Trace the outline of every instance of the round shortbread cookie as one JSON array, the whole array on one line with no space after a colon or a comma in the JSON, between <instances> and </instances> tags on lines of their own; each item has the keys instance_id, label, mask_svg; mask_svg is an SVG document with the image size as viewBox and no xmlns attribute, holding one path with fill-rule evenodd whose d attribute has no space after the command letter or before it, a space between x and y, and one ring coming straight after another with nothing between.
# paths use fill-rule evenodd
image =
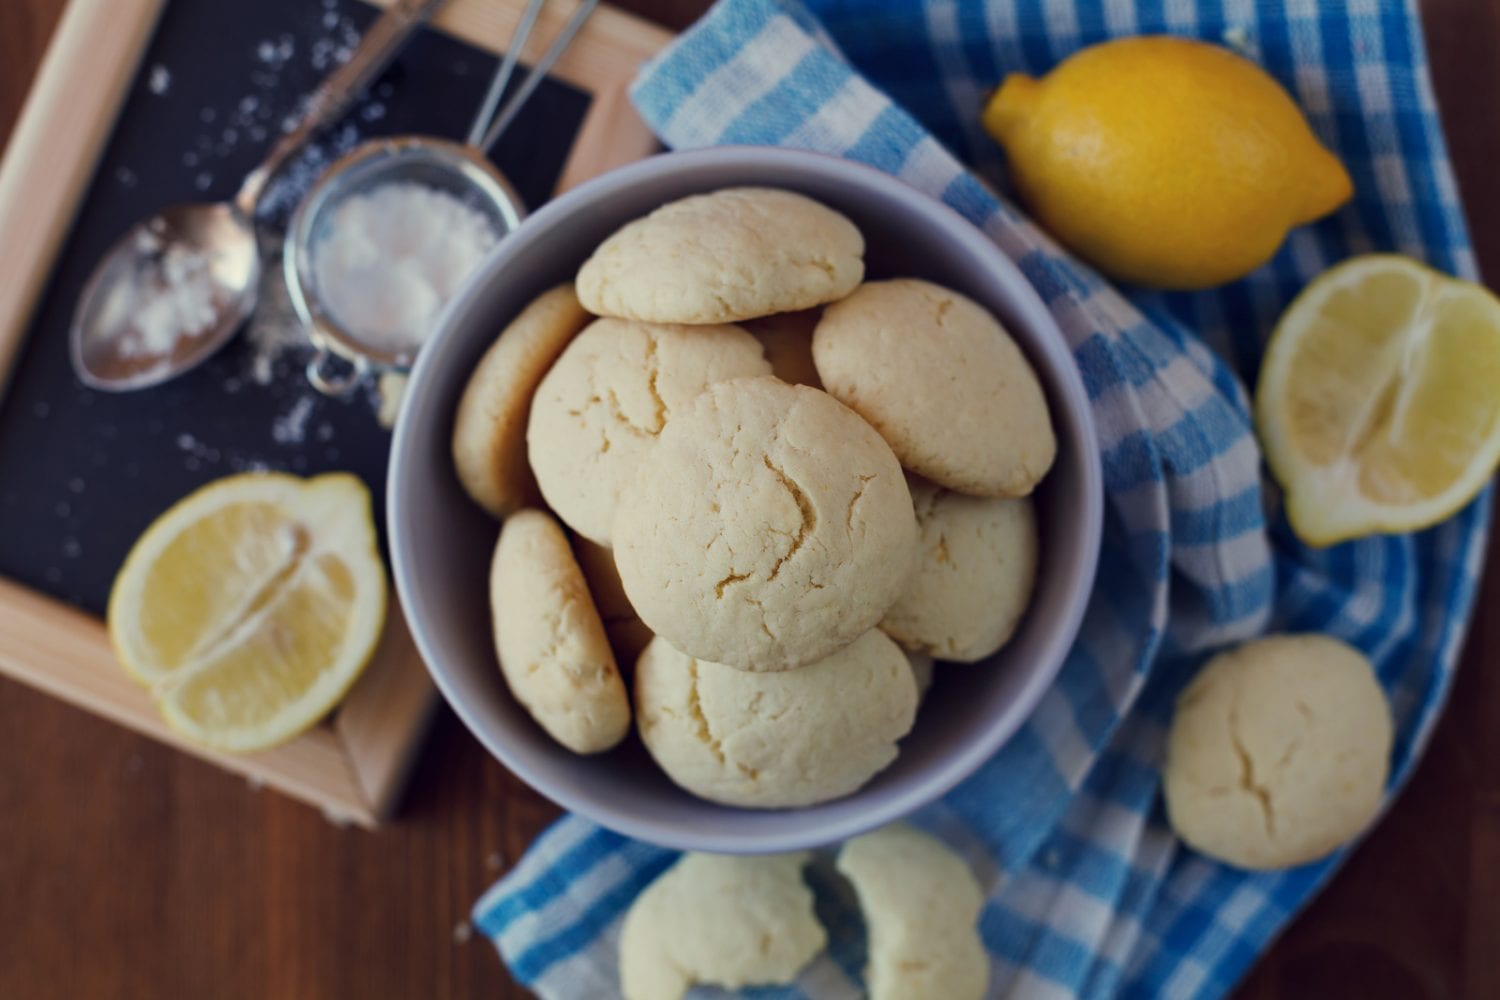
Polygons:
<instances>
[{"instance_id":1,"label":"round shortbread cookie","mask_svg":"<svg viewBox=\"0 0 1500 1000\"><path fill-rule=\"evenodd\" d=\"M924 280L900 279L868 283L825 310L813 337L813 355L825 389L867 419L891 445L904 467L951 489L978 496L1019 496L1029 494L1055 459L1056 441L1042 388L1029 362L999 322L975 301Z\"/></svg>"},{"instance_id":2,"label":"round shortbread cookie","mask_svg":"<svg viewBox=\"0 0 1500 1000\"><path fill-rule=\"evenodd\" d=\"M614 526L616 563L632 606L652 631L693 656L749 670L784 670L815 661L848 644L878 622L904 589L913 558L916 527L906 480L889 448L866 422L824 393L767 377L717 382L673 417L622 496Z\"/></svg>"},{"instance_id":3,"label":"round shortbread cookie","mask_svg":"<svg viewBox=\"0 0 1500 1000\"><path fill-rule=\"evenodd\" d=\"M540 502L540 493L527 460L525 438L528 413L536 387L566 345L592 319L579 304L571 284L555 287L534 300L507 326L482 357L470 377L457 407L452 446L457 475L470 497L492 514L500 516Z\"/></svg>"},{"instance_id":4,"label":"round shortbread cookie","mask_svg":"<svg viewBox=\"0 0 1500 1000\"><path fill-rule=\"evenodd\" d=\"M628 674L642 651L653 635L636 614L625 593L616 568L612 550L577 535L573 540L573 549L605 628L619 668L623 674Z\"/></svg>"},{"instance_id":5,"label":"round shortbread cookie","mask_svg":"<svg viewBox=\"0 0 1500 1000\"><path fill-rule=\"evenodd\" d=\"M976 926L985 896L967 863L939 840L904 823L896 823L848 841L839 852L835 866L855 887L867 930L868 952L865 979L871 1000L909 1000L913 998L942 998L946 1000L978 1000L985 995L989 976L989 959Z\"/></svg>"},{"instance_id":6,"label":"round shortbread cookie","mask_svg":"<svg viewBox=\"0 0 1500 1000\"><path fill-rule=\"evenodd\" d=\"M548 506L573 530L595 542L609 545L612 522L623 480L639 466L673 415L710 383L737 376L765 374L771 370L758 341L743 329L732 326L695 327L671 326L603 318L592 323L572 341L539 384L531 408L526 440L530 462Z\"/></svg>"},{"instance_id":7,"label":"round shortbread cookie","mask_svg":"<svg viewBox=\"0 0 1500 1000\"><path fill-rule=\"evenodd\" d=\"M680 1000L695 983L735 990L751 985L787 985L825 947L826 934L814 911L814 897L801 876L810 854L802 853L739 857L687 852L633 901L621 926L619 946L621 987L625 1000Z\"/></svg>"},{"instance_id":8,"label":"round shortbread cookie","mask_svg":"<svg viewBox=\"0 0 1500 1000\"><path fill-rule=\"evenodd\" d=\"M801 669L775 672L746 671L690 657L658 637L648 645L637 663L634 684L639 733L652 756L676 784L700 797L725 804L753 808L801 807L852 793L896 758L898 742L913 725L918 698L912 667L897 644L873 628L841 650Z\"/></svg>"},{"instance_id":9,"label":"round shortbread cookie","mask_svg":"<svg viewBox=\"0 0 1500 1000\"><path fill-rule=\"evenodd\" d=\"M724 323L811 307L842 298L863 278L864 239L858 229L841 214L805 196L778 189L747 187L726 189L673 201L626 225L604 241L580 269L576 283L578 296L591 313L662 323Z\"/></svg>"},{"instance_id":10,"label":"round shortbread cookie","mask_svg":"<svg viewBox=\"0 0 1500 1000\"><path fill-rule=\"evenodd\" d=\"M904 593L881 621L880 628L904 646L926 652L939 659L972 663L993 654L1011 638L1029 602L1037 566L1038 532L1031 498L980 498L953 492L912 476L909 482L918 524L917 558Z\"/></svg>"},{"instance_id":11,"label":"round shortbread cookie","mask_svg":"<svg viewBox=\"0 0 1500 1000\"><path fill-rule=\"evenodd\" d=\"M744 328L760 341L775 376L788 384L799 384L821 389L822 385L817 374L812 354L812 337L822 310L810 309L787 313L781 313L744 322Z\"/></svg>"},{"instance_id":12,"label":"round shortbread cookie","mask_svg":"<svg viewBox=\"0 0 1500 1000\"><path fill-rule=\"evenodd\" d=\"M628 733L630 722L630 703L601 621L562 529L543 511L527 509L505 518L492 561L490 591L495 645L502 673L514 697L557 742L578 753L594 753L611 748Z\"/></svg>"},{"instance_id":13,"label":"round shortbread cookie","mask_svg":"<svg viewBox=\"0 0 1500 1000\"><path fill-rule=\"evenodd\" d=\"M1378 811L1388 774L1393 732L1391 712L1370 663L1359 651L1328 635L1272 635L1215 656L1180 695L1168 737L1163 784L1169 821L1182 839L1198 851L1241 868L1260 870L1292 867L1321 858L1361 831Z\"/></svg>"}]
</instances>

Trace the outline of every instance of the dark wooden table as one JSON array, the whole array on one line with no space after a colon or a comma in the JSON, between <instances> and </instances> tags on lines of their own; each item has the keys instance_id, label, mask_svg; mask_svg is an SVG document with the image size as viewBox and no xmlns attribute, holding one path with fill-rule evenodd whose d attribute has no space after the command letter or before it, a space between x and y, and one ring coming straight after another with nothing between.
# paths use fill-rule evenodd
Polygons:
<instances>
[{"instance_id":1,"label":"dark wooden table","mask_svg":"<svg viewBox=\"0 0 1500 1000\"><path fill-rule=\"evenodd\" d=\"M468 936L465 917L474 899L554 816L556 810L493 762L447 712L439 720L398 821L378 834L336 827L311 810L8 681L0 681L0 997L522 997L486 941ZM1500 623L1481 613L1470 636L1452 705L1408 791L1329 888L1265 956L1239 993L1246 1000L1299 997L1500 998ZM1491 276L1500 274L1500 61L1500 5L1490 0L1423 0L1433 74L1480 261ZM8 134L64 0L0 0L0 140ZM625 0L621 5L680 28L707 4L700 0ZM1500 603L1500 559L1491 558L1480 602Z\"/></svg>"}]
</instances>

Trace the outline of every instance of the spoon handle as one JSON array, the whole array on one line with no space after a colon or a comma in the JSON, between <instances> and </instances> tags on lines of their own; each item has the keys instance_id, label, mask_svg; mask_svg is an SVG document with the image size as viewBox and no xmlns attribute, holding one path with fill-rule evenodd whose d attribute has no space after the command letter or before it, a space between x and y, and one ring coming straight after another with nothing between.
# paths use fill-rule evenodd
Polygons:
<instances>
[{"instance_id":1,"label":"spoon handle","mask_svg":"<svg viewBox=\"0 0 1500 1000\"><path fill-rule=\"evenodd\" d=\"M235 207L247 217L253 217L256 204L271 178L315 133L343 115L350 105L388 64L409 38L445 0L394 0L364 34L351 58L331 74L307 97L296 125L278 141L262 163L246 177L234 199Z\"/></svg>"}]
</instances>

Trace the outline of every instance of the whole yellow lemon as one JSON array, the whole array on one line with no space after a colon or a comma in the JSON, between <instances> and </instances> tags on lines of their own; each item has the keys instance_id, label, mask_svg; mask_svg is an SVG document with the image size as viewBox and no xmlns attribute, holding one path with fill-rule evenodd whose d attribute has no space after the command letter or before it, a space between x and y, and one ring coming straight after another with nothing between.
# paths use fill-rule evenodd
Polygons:
<instances>
[{"instance_id":1,"label":"whole yellow lemon","mask_svg":"<svg viewBox=\"0 0 1500 1000\"><path fill-rule=\"evenodd\" d=\"M1039 80L1023 74L1008 75L984 109L983 124L1006 151L1016 189L1038 221L1075 252L1115 278L1142 285L1176 289L1206 288L1239 278L1270 259L1291 228L1328 214L1350 198L1353 184L1341 163L1317 141L1291 97L1261 68L1224 48L1188 39L1154 36L1112 40L1075 53Z\"/></svg>"}]
</instances>

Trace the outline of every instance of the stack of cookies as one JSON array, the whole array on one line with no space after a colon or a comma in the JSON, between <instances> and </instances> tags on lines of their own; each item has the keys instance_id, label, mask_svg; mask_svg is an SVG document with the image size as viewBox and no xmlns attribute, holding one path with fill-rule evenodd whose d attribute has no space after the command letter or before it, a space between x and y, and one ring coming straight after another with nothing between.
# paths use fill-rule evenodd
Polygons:
<instances>
[{"instance_id":1,"label":"stack of cookies","mask_svg":"<svg viewBox=\"0 0 1500 1000\"><path fill-rule=\"evenodd\" d=\"M514 696L555 740L580 754L604 751L628 735L633 713L620 668L633 669L634 720L647 750L675 783L702 798L742 807L796 807L848 795L889 764L912 724L933 660L983 661L1009 640L1028 604L1037 562L1037 525L1030 494L1052 464L1056 446L1044 394L1028 361L995 317L965 296L924 280L864 282L864 237L845 216L799 193L737 187L675 201L619 229L584 263L574 284L546 291L515 318L480 361L458 406L453 447L457 473L473 500L504 521L489 580L500 668Z\"/></svg>"}]
</instances>

